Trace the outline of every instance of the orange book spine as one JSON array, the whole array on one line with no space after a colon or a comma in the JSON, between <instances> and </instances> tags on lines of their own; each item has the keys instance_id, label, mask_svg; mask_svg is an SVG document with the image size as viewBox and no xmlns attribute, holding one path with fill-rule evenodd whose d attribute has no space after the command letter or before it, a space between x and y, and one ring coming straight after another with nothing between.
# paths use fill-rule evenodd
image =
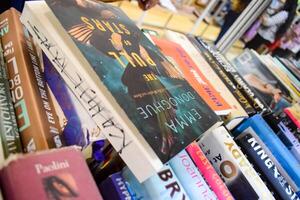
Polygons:
<instances>
[{"instance_id":1,"label":"orange book spine","mask_svg":"<svg viewBox=\"0 0 300 200\"><path fill-rule=\"evenodd\" d=\"M9 85L16 115L22 143L25 152L61 147L63 143L60 136L61 130L58 119L54 109L53 103L51 99L49 91L45 83L43 75L40 70L39 61L31 38L28 32L23 27L19 19L21 13L12 8L0 15L0 25L8 30L2 35L2 39L4 48L4 56L7 63L7 68L9 81Z\"/></svg>"}]
</instances>

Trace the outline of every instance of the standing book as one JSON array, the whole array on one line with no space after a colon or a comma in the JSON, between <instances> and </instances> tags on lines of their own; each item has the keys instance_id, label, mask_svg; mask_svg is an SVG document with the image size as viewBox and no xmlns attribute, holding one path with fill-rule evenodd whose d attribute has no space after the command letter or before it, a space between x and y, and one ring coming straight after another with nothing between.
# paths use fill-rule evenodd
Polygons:
<instances>
[{"instance_id":1,"label":"standing book","mask_svg":"<svg viewBox=\"0 0 300 200\"><path fill-rule=\"evenodd\" d=\"M13 156L9 158L0 172L0 179L2 192L5 199L14 200L24 200L31 199L46 200L69 199L75 199L82 200L86 199L101 200L102 198L85 162L85 161L81 152L73 147L65 147L67 148L56 149L23 155Z\"/></svg>"},{"instance_id":2,"label":"standing book","mask_svg":"<svg viewBox=\"0 0 300 200\"><path fill-rule=\"evenodd\" d=\"M224 180L228 188L231 192L235 199L239 200L250 199L262 199L266 200L275 199L271 193L254 169L245 156L224 127L219 127L210 133L205 135L200 139L199 144L205 154L211 162L219 174Z\"/></svg>"},{"instance_id":3,"label":"standing book","mask_svg":"<svg viewBox=\"0 0 300 200\"><path fill-rule=\"evenodd\" d=\"M0 135L0 163L2 163L10 154L22 152L22 148L18 129L14 110L13 105L10 94L9 85L6 68L4 61L2 45L0 39Z\"/></svg>"},{"instance_id":4,"label":"standing book","mask_svg":"<svg viewBox=\"0 0 300 200\"><path fill-rule=\"evenodd\" d=\"M97 124L101 128L103 133L140 181L143 181L155 173L169 160L194 140L210 129L220 124L219 119L215 114L188 83L179 75L171 77L167 72L167 67L172 66L162 54L124 13L119 8L103 3L86 0L78 1L49 0L49 1L36 1L26 2L22 15L21 20L31 33L74 94ZM139 170L142 165L144 170Z\"/></svg>"},{"instance_id":5,"label":"standing book","mask_svg":"<svg viewBox=\"0 0 300 200\"><path fill-rule=\"evenodd\" d=\"M11 8L0 15L1 30L8 30L2 37L3 46L5 52L4 57L7 63L7 69L10 85L10 89L16 115L17 122L24 151L29 152L57 147L61 147L63 144L60 137L61 131L58 119L54 110L52 99L50 97L49 91L45 83L43 75L40 70L39 66L39 62L36 54L36 50L31 37L20 21L20 13L13 8Z\"/></svg>"}]
</instances>

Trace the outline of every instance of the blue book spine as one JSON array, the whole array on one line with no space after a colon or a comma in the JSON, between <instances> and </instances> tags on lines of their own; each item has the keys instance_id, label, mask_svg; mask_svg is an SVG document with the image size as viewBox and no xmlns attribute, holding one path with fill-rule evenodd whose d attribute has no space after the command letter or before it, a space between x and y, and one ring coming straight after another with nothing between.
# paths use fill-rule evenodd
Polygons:
<instances>
[{"instance_id":1,"label":"blue book spine","mask_svg":"<svg viewBox=\"0 0 300 200\"><path fill-rule=\"evenodd\" d=\"M248 160L253 164L256 171L260 173L265 182L267 182L267 185L270 186L273 191L275 191L274 197L277 199L292 200L300 200L295 192L278 170L273 161L268 155L268 154L264 149L262 145L260 145L259 141L254 138L251 134L246 133L241 135L235 139L237 143L242 149L242 151L248 155Z\"/></svg>"},{"instance_id":2,"label":"blue book spine","mask_svg":"<svg viewBox=\"0 0 300 200\"><path fill-rule=\"evenodd\" d=\"M254 134L263 142L266 147L272 154L272 155L276 160L278 164L283 168L284 172L282 170L281 172L293 187L299 196L300 186L300 167L299 163L283 143L263 119L260 115L257 114L252 117L248 119L237 128L233 133L236 136L246 132L246 133L250 133Z\"/></svg>"},{"instance_id":3,"label":"blue book spine","mask_svg":"<svg viewBox=\"0 0 300 200\"><path fill-rule=\"evenodd\" d=\"M99 187L103 198L109 200L130 200L132 199L129 192L126 187L125 182L121 174L121 172L117 172L108 177L106 180L101 183Z\"/></svg>"},{"instance_id":4,"label":"blue book spine","mask_svg":"<svg viewBox=\"0 0 300 200\"><path fill-rule=\"evenodd\" d=\"M201 199L204 200L217 200L216 196L209 187L200 173L197 167L196 167L186 151L184 150L183 150L168 162L175 173L178 179L192 200L197 200Z\"/></svg>"}]
</instances>

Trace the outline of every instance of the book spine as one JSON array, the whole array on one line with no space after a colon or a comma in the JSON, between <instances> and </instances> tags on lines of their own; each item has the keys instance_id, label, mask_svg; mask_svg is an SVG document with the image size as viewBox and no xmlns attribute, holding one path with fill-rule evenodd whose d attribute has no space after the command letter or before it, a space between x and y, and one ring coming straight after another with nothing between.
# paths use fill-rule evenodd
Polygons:
<instances>
[{"instance_id":1,"label":"book spine","mask_svg":"<svg viewBox=\"0 0 300 200\"><path fill-rule=\"evenodd\" d=\"M272 186L274 190L280 197L282 199L299 200L299 198L287 181L281 174L275 165L273 161L268 155L268 154L264 149L258 142L251 134L244 134L243 136L236 138L237 143L239 144L242 149L248 156L248 158L252 163L259 173L261 173L268 185Z\"/></svg>"},{"instance_id":2,"label":"book spine","mask_svg":"<svg viewBox=\"0 0 300 200\"><path fill-rule=\"evenodd\" d=\"M248 115L252 115L256 113L253 107L243 93L236 83L232 81L228 75L222 68L221 66L209 52L194 38L190 36L189 37L190 41L198 48L201 54L210 65L213 70L217 73L220 78L231 92L235 97L247 113Z\"/></svg>"},{"instance_id":3,"label":"book spine","mask_svg":"<svg viewBox=\"0 0 300 200\"><path fill-rule=\"evenodd\" d=\"M202 175L213 191L216 195L219 200L232 200L234 199L227 187L223 181L217 173L196 142L194 142L187 147L186 150L192 159Z\"/></svg>"},{"instance_id":4,"label":"book spine","mask_svg":"<svg viewBox=\"0 0 300 200\"><path fill-rule=\"evenodd\" d=\"M208 54L213 57L213 60L218 64L219 68L215 68L217 72L221 74L222 73L226 74L226 77L230 79L233 83L240 91L251 105L257 112L262 112L268 110L268 108L265 103L260 100L257 95L240 75L233 66L234 65L230 64L224 56L216 50L211 47L199 38L197 38L197 40L201 49Z\"/></svg>"},{"instance_id":5,"label":"book spine","mask_svg":"<svg viewBox=\"0 0 300 200\"><path fill-rule=\"evenodd\" d=\"M202 149L207 157L213 165L218 173L224 180L228 188L236 199L274 199L272 194L258 175L232 138L229 134L224 127L219 127L210 133L205 135L200 139L199 144Z\"/></svg>"},{"instance_id":6,"label":"book spine","mask_svg":"<svg viewBox=\"0 0 300 200\"><path fill-rule=\"evenodd\" d=\"M289 109L290 108L286 108L285 110L284 108L284 113L288 116L297 127L298 128L300 129L300 122L293 114Z\"/></svg>"},{"instance_id":7,"label":"book spine","mask_svg":"<svg viewBox=\"0 0 300 200\"><path fill-rule=\"evenodd\" d=\"M57 117L53 112L53 106L52 101L50 98L48 89L43 79L43 75L40 71L38 61L32 41L28 33L23 28L19 19L19 14L15 9L10 9L1 15L1 23L5 22L9 30L2 38L5 52L4 56L7 62L7 68L11 93L17 118L17 121L24 150L27 152L63 146L59 135L60 133L60 129Z\"/></svg>"},{"instance_id":8,"label":"book spine","mask_svg":"<svg viewBox=\"0 0 300 200\"><path fill-rule=\"evenodd\" d=\"M261 140L261 144L264 144L266 148L270 153L269 155L271 158L271 154L274 158L273 160L276 165L279 169L281 173L286 179L296 192L298 195L300 190L300 177L299 173L300 167L298 162L294 156L290 152L287 148L273 131L266 123L260 115L256 115L251 118L247 120L236 129L234 134L239 135L243 133L249 133L255 136L256 134L256 140Z\"/></svg>"},{"instance_id":9,"label":"book spine","mask_svg":"<svg viewBox=\"0 0 300 200\"><path fill-rule=\"evenodd\" d=\"M22 152L22 148L18 129L14 110L13 105L10 94L7 73L5 66L3 54L3 50L0 41L0 123L1 143L3 154L0 159L2 160L2 161L10 155L10 154Z\"/></svg>"},{"instance_id":10,"label":"book spine","mask_svg":"<svg viewBox=\"0 0 300 200\"><path fill-rule=\"evenodd\" d=\"M130 200L131 198L129 191L128 191L123 178L121 174L121 172L116 172L118 173L113 174L106 179L106 180L101 183L99 187L102 195L104 199L119 200Z\"/></svg>"},{"instance_id":11,"label":"book spine","mask_svg":"<svg viewBox=\"0 0 300 200\"><path fill-rule=\"evenodd\" d=\"M183 150L173 158L169 161L169 164L175 173L175 174L182 185L187 192L189 196L192 200L198 200L199 198L205 200L216 200L217 198L214 193L211 190L198 170L189 156L185 150Z\"/></svg>"}]
</instances>

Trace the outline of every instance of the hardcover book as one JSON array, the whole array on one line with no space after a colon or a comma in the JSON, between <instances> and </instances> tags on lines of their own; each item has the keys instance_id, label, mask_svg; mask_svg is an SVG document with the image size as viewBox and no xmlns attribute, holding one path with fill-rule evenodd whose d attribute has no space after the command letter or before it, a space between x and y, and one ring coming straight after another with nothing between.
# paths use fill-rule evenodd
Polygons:
<instances>
[{"instance_id":1,"label":"hardcover book","mask_svg":"<svg viewBox=\"0 0 300 200\"><path fill-rule=\"evenodd\" d=\"M237 70L243 77L251 87L258 95L263 102L275 113L277 114L283 111L283 109L290 106L291 97L290 93L282 83L267 69L254 52L249 50L245 50L241 55L235 58L233 62Z\"/></svg>"},{"instance_id":2,"label":"hardcover book","mask_svg":"<svg viewBox=\"0 0 300 200\"><path fill-rule=\"evenodd\" d=\"M268 155L268 154L255 138L252 135L245 132L245 133L238 136L235 140L240 147L241 147L243 152L248 155L249 161L253 164L256 171L261 174L261 176L267 184L275 193L275 199L284 199L299 200L299 198L295 192L292 187L281 174L271 158Z\"/></svg>"},{"instance_id":3,"label":"hardcover book","mask_svg":"<svg viewBox=\"0 0 300 200\"><path fill-rule=\"evenodd\" d=\"M152 176L148 179L142 183L138 181L130 170L126 166L122 171L122 176L124 177L125 183L132 198L138 200L147 200L151 199L156 200L170 200L168 199L177 200L191 200L188 194L178 179L176 175L172 169L168 164L165 164L163 168L156 174Z\"/></svg>"},{"instance_id":4,"label":"hardcover book","mask_svg":"<svg viewBox=\"0 0 300 200\"><path fill-rule=\"evenodd\" d=\"M2 44L0 39L0 165L10 154L22 152L22 148L17 125L16 120L14 109L10 93L8 80L6 68L4 61Z\"/></svg>"},{"instance_id":5,"label":"hardcover book","mask_svg":"<svg viewBox=\"0 0 300 200\"><path fill-rule=\"evenodd\" d=\"M21 19L67 84L110 142L139 180L143 181L156 172L169 160L194 140L210 129L220 124L218 116L214 113L189 84L179 74L170 77L167 68L174 67L137 27L120 9L104 3L98 3L88 0L77 1L73 0L27 1ZM144 169L140 170L141 165Z\"/></svg>"},{"instance_id":6,"label":"hardcover book","mask_svg":"<svg viewBox=\"0 0 300 200\"><path fill-rule=\"evenodd\" d=\"M198 47L202 50L204 54L202 54L208 58L208 54L213 58L209 60L213 60L218 64L219 68L214 68L218 74L222 77L224 77L224 81L226 81L226 79L230 79L231 81L244 96L255 110L258 112L266 111L267 110L267 106L258 98L256 93L252 90L246 82L237 71L229 61L219 52L215 49L204 42L201 38L197 37L196 36L196 41L198 41ZM189 38L191 39L194 37L192 36Z\"/></svg>"},{"instance_id":7,"label":"hardcover book","mask_svg":"<svg viewBox=\"0 0 300 200\"><path fill-rule=\"evenodd\" d=\"M171 60L174 65L176 70L185 77L185 78L198 93L211 108L213 110L219 115L228 115L230 112L230 107L227 103L222 97L214 88L209 82L205 76L198 68L191 58L182 47L178 44L174 42L163 39L159 39L154 37L152 39L165 56L170 60Z\"/></svg>"},{"instance_id":8,"label":"hardcover book","mask_svg":"<svg viewBox=\"0 0 300 200\"><path fill-rule=\"evenodd\" d=\"M216 195L219 200L233 200L234 198L231 194L227 187L214 168L196 142L193 142L193 143L189 145L186 149L186 150L204 178L211 188L212 190Z\"/></svg>"},{"instance_id":9,"label":"hardcover book","mask_svg":"<svg viewBox=\"0 0 300 200\"><path fill-rule=\"evenodd\" d=\"M12 156L1 170L0 175L1 187L4 199L17 200L39 199L40 200L74 199L83 200L89 199L101 200L102 198L91 175L81 152L73 147L67 147L60 149L56 149L23 155Z\"/></svg>"},{"instance_id":10,"label":"hardcover book","mask_svg":"<svg viewBox=\"0 0 300 200\"><path fill-rule=\"evenodd\" d=\"M130 200L132 199L129 192L127 188L124 180L120 171L111 175L99 185L100 191L104 199L111 200Z\"/></svg>"},{"instance_id":11,"label":"hardcover book","mask_svg":"<svg viewBox=\"0 0 300 200\"><path fill-rule=\"evenodd\" d=\"M295 191L299 194L299 186L300 176L299 172L300 168L299 162L296 159L282 142L263 119L260 115L256 115L248 119L237 128L233 133L236 137L237 136L243 133L249 133L257 136L256 140L261 140L261 147L263 142L265 146L265 150L269 150L271 152L269 155L270 157L273 156L273 162L275 162L277 167Z\"/></svg>"},{"instance_id":12,"label":"hardcover book","mask_svg":"<svg viewBox=\"0 0 300 200\"><path fill-rule=\"evenodd\" d=\"M224 127L220 127L205 135L199 140L200 149L201 148L216 170L224 181L234 198L238 200L249 199L275 199L271 193L259 176L253 168L245 156Z\"/></svg>"},{"instance_id":13,"label":"hardcover book","mask_svg":"<svg viewBox=\"0 0 300 200\"><path fill-rule=\"evenodd\" d=\"M4 50L4 57L7 63L7 69L11 94L16 116L17 122L24 151L29 152L45 149L60 147L63 145L60 136L61 131L57 116L54 110L52 99L50 98L49 91L45 83L43 75L40 70L35 48L33 44L32 39L19 20L20 14L16 9L12 8L0 15L0 21L2 33L2 39Z\"/></svg>"},{"instance_id":14,"label":"hardcover book","mask_svg":"<svg viewBox=\"0 0 300 200\"><path fill-rule=\"evenodd\" d=\"M183 187L188 194L191 200L217 200L217 198L213 191L211 190L206 182L191 159L188 154L185 150L184 150L179 153L173 158L169 161L169 164L173 170Z\"/></svg>"},{"instance_id":15,"label":"hardcover book","mask_svg":"<svg viewBox=\"0 0 300 200\"><path fill-rule=\"evenodd\" d=\"M236 98L213 70L203 57L202 58L201 54L188 39L185 35L171 31L166 31L165 36L167 39L177 43L188 53L193 61L197 66L203 75L204 74L209 81L212 86L218 91L230 106L231 110L230 114L226 120L226 122L227 122L233 119L248 117L247 113L246 112Z\"/></svg>"}]
</instances>

